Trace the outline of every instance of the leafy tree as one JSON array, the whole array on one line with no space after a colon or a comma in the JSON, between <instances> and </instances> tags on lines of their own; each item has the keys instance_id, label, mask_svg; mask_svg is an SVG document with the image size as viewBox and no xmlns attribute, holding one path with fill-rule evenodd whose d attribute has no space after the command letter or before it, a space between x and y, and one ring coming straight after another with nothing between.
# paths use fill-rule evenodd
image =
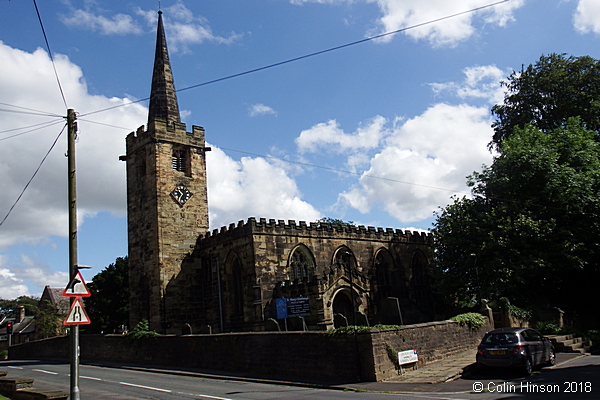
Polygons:
<instances>
[{"instance_id":1,"label":"leafy tree","mask_svg":"<svg viewBox=\"0 0 600 400\"><path fill-rule=\"evenodd\" d=\"M329 217L323 217L315 221L320 225L325 225L329 224L336 225L347 226L354 225L354 221L344 221L340 219L337 219Z\"/></svg>"},{"instance_id":2,"label":"leafy tree","mask_svg":"<svg viewBox=\"0 0 600 400\"><path fill-rule=\"evenodd\" d=\"M508 298L515 304L528 308L555 306L581 317L590 310L589 318L598 318L594 314L600 305L595 288L600 277L600 246L598 242L600 235L600 145L596 139L597 131L586 129L586 123L572 118L557 128L542 130L530 125L522 129L517 127L503 142L500 155L496 157L492 165L468 177L474 198L455 198L452 204L438 212L433 231L440 277L440 289L453 300L470 304L479 297L491 299Z\"/></svg>"},{"instance_id":3,"label":"leafy tree","mask_svg":"<svg viewBox=\"0 0 600 400\"><path fill-rule=\"evenodd\" d=\"M120 326L128 324L129 314L129 293L128 270L128 261L127 257L118 257L115 262L111 264L93 278L88 287L91 292L91 297L85 298L85 306L92 323L84 330L94 332L112 332Z\"/></svg>"},{"instance_id":4,"label":"leafy tree","mask_svg":"<svg viewBox=\"0 0 600 400\"><path fill-rule=\"evenodd\" d=\"M18 305L23 305L26 311L26 315L33 315L36 313L39 300L40 299L28 296L20 296L16 299L0 299L0 314L6 315L7 317L12 318L16 316L15 313Z\"/></svg>"},{"instance_id":5,"label":"leafy tree","mask_svg":"<svg viewBox=\"0 0 600 400\"><path fill-rule=\"evenodd\" d=\"M507 91L503 104L494 106L491 111L497 118L493 126L495 132L491 145L500 148L504 140L512 135L515 127L525 127L528 123L544 132L564 125L570 117L579 117L585 128L600 133L600 62L588 56L576 57L563 54L551 54L542 57L534 64L513 73L509 76L507 82L501 82Z\"/></svg>"},{"instance_id":6,"label":"leafy tree","mask_svg":"<svg viewBox=\"0 0 600 400\"><path fill-rule=\"evenodd\" d=\"M44 300L45 304L40 303L37 307L36 316L36 332L43 338L51 337L63 334L65 332L65 328L63 324L63 321L66 315L60 313L52 306L48 300Z\"/></svg>"},{"instance_id":7,"label":"leafy tree","mask_svg":"<svg viewBox=\"0 0 600 400\"><path fill-rule=\"evenodd\" d=\"M9 318L16 318L16 309L19 304L25 306L25 316L35 316L36 332L42 337L49 337L61 334L63 330L62 322L65 316L60 314L52 307L41 304L38 298L26 296L21 296L16 299L8 300L4 299L0 300L0 314L4 315Z\"/></svg>"}]
</instances>

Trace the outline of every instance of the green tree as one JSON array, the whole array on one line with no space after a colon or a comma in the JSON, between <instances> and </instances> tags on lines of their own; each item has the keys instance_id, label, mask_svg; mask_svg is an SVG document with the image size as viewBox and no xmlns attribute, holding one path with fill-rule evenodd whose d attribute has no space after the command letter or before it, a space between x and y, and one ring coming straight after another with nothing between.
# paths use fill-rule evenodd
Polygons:
<instances>
[{"instance_id":1,"label":"green tree","mask_svg":"<svg viewBox=\"0 0 600 400\"><path fill-rule=\"evenodd\" d=\"M600 133L600 62L588 56L576 57L563 54L551 54L542 57L535 63L512 73L506 82L501 82L507 91L503 104L493 106L492 111L496 118L493 127L495 131L491 145L500 148L503 141L511 135L515 127L525 127L528 123L544 132L564 125L569 118L574 117L580 118L585 128Z\"/></svg>"},{"instance_id":2,"label":"green tree","mask_svg":"<svg viewBox=\"0 0 600 400\"><path fill-rule=\"evenodd\" d=\"M7 317L11 318L15 317L16 307L19 305L23 305L26 311L26 315L35 315L39 301L39 299L34 297L26 296L20 296L16 299L0 299L0 314L6 315Z\"/></svg>"},{"instance_id":3,"label":"green tree","mask_svg":"<svg viewBox=\"0 0 600 400\"><path fill-rule=\"evenodd\" d=\"M129 293L128 270L128 262L127 257L121 258L120 256L116 261L94 276L88 286L92 296L85 299L85 304L86 310L91 320L91 324L85 328L85 332L103 332L111 333L121 325L127 325L129 317Z\"/></svg>"},{"instance_id":4,"label":"green tree","mask_svg":"<svg viewBox=\"0 0 600 400\"><path fill-rule=\"evenodd\" d=\"M35 320L36 332L42 337L49 337L58 335L62 333L64 315L60 315L52 306L41 304L38 298L27 296L21 296L16 299L9 300L3 299L0 300L0 314L4 315L9 318L16 318L16 309L18 305L24 305L26 316L35 316Z\"/></svg>"},{"instance_id":5,"label":"green tree","mask_svg":"<svg viewBox=\"0 0 600 400\"><path fill-rule=\"evenodd\" d=\"M320 225L329 225L327 224L336 225L347 226L354 225L354 221L344 221L340 219L330 218L332 217L322 217L315 222Z\"/></svg>"},{"instance_id":6,"label":"green tree","mask_svg":"<svg viewBox=\"0 0 600 400\"><path fill-rule=\"evenodd\" d=\"M509 298L516 305L530 308L555 306L582 317L589 309L591 318L597 318L596 311L600 303L595 293L600 273L598 262L600 255L600 202L598 198L600 187L600 146L596 138L597 132L585 128L585 124L571 117L560 127L543 131L530 125L522 129L517 128L503 142L500 153L491 165L469 177L473 197L457 199L438 213L433 229L440 286L449 298L464 303L473 302L478 296L490 299Z\"/></svg>"}]
</instances>

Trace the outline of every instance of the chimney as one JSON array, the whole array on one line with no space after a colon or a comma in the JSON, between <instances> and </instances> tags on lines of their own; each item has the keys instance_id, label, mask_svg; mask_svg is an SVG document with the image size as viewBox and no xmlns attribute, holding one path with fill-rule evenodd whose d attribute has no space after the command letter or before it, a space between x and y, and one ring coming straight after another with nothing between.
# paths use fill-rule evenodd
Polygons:
<instances>
[{"instance_id":1,"label":"chimney","mask_svg":"<svg viewBox=\"0 0 600 400\"><path fill-rule=\"evenodd\" d=\"M25 307L22 305L18 305L16 309L16 323L19 323L23 321L25 317Z\"/></svg>"}]
</instances>

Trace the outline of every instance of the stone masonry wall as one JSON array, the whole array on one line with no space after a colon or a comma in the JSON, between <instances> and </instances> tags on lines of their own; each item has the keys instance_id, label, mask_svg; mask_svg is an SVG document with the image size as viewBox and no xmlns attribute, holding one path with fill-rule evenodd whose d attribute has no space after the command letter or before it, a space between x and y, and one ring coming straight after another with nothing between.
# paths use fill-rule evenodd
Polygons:
<instances>
[{"instance_id":1,"label":"stone masonry wall","mask_svg":"<svg viewBox=\"0 0 600 400\"><path fill-rule=\"evenodd\" d=\"M440 360L469 349L473 349L473 362L475 362L476 349L485 332L494 329L486 318L486 324L477 330L472 330L453 321L443 321L424 323L405 326L397 330L381 331L377 334L372 335L373 357L373 375L371 380L378 381L388 379L398 374L397 368L387 355L387 349L389 345L396 352L408 350L417 350L419 359L418 365L422 366Z\"/></svg>"},{"instance_id":2,"label":"stone masonry wall","mask_svg":"<svg viewBox=\"0 0 600 400\"><path fill-rule=\"evenodd\" d=\"M396 351L415 349L419 350L419 364L424 365L461 351L472 349L474 361L477 344L489 324L474 332L450 320L407 326L397 330L381 331L374 330L367 333L330 335L322 332L283 332L172 336L160 336L139 340L133 340L117 335L82 335L80 339L82 361L90 360L198 368L206 370L228 372L250 376L268 377L299 381L312 381L319 380L334 383L362 381L381 381L397 375L397 368L388 355L387 347L391 346ZM68 337L58 337L12 346L10 350L10 359L68 358Z\"/></svg>"}]
</instances>

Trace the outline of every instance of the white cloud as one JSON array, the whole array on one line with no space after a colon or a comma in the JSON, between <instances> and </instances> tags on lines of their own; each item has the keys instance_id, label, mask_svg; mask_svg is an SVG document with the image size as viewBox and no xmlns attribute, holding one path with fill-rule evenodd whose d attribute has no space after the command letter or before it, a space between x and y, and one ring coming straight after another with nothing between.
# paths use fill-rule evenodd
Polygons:
<instances>
[{"instance_id":1,"label":"white cloud","mask_svg":"<svg viewBox=\"0 0 600 400\"><path fill-rule=\"evenodd\" d=\"M485 163L490 164L491 157L486 148L492 134L489 112L485 106L480 108L466 105L455 106L441 103L431 107L421 115L411 119L396 129L383 145L383 149L370 160L370 168L362 174L358 184L340 196L343 200L362 213L366 213L376 206L381 206L386 212L399 221L408 223L430 218L437 207L448 204L451 194L459 192L466 193L465 177Z\"/></svg>"},{"instance_id":2,"label":"white cloud","mask_svg":"<svg viewBox=\"0 0 600 400\"><path fill-rule=\"evenodd\" d=\"M291 219L309 221L315 221L322 216L315 208L301 199L301 194L295 182L282 167L273 164L263 158L256 158L244 157L239 161L235 161L218 148L212 146L212 151L207 154L207 178L209 183L208 196L211 228L217 228L253 216L257 218Z\"/></svg>"},{"instance_id":3,"label":"white cloud","mask_svg":"<svg viewBox=\"0 0 600 400\"><path fill-rule=\"evenodd\" d=\"M22 279L17 278L14 273L7 268L3 268L0 264L0 299L14 299L20 296L25 295L30 295L29 291L27 287L24 283Z\"/></svg>"},{"instance_id":4,"label":"white cloud","mask_svg":"<svg viewBox=\"0 0 600 400\"><path fill-rule=\"evenodd\" d=\"M367 36L372 36L418 25L487 5L492 3L488 0L401 0L363 0L364 2L377 4L382 15L378 22L379 27L369 32ZM504 26L514 19L513 12L524 4L524 0L512 0L472 13L468 13L405 31L404 33L415 40L428 40L434 47L453 46L473 36L476 31L474 21L476 17L482 17L486 23L500 26ZM291 4L316 3L328 4L356 2L360 0L291 0ZM386 36L380 41L390 41L393 36Z\"/></svg>"},{"instance_id":5,"label":"white cloud","mask_svg":"<svg viewBox=\"0 0 600 400\"><path fill-rule=\"evenodd\" d=\"M509 71L503 71L495 66L487 65L489 66L478 66L465 68L463 71L465 78L463 82L459 83L454 82L440 83L433 83L431 86L435 93L450 92L462 100L471 99L481 99L492 105L502 103L505 93L504 89L498 84L509 75Z\"/></svg>"},{"instance_id":6,"label":"white cloud","mask_svg":"<svg viewBox=\"0 0 600 400\"><path fill-rule=\"evenodd\" d=\"M177 3L164 9L163 18L168 38L170 50L186 52L189 51L189 46L193 44L200 44L207 41L223 44L230 44L240 39L243 35L233 32L226 36L222 36L214 34L208 20L200 16L194 16L193 12L186 7L182 2ZM153 29L156 25L158 17L156 11L146 11L138 8L135 13L145 18L147 22Z\"/></svg>"},{"instance_id":7,"label":"white cloud","mask_svg":"<svg viewBox=\"0 0 600 400\"><path fill-rule=\"evenodd\" d=\"M202 44L205 40L221 44L230 44L240 39L243 35L233 32L225 36L214 34L208 20L201 16L195 16L181 1L176 3L164 9L163 18L169 41L169 47L171 51L189 52L189 45ZM70 14L61 16L62 22L66 25L96 32L106 35L142 34L144 31L132 15L119 13L111 16L105 16L108 11L98 8L95 3L88 3L84 9L77 9L71 6ZM154 32L158 18L156 10L143 10L138 7L134 11L135 15L142 17L149 26L149 31Z\"/></svg>"},{"instance_id":8,"label":"white cloud","mask_svg":"<svg viewBox=\"0 0 600 400\"><path fill-rule=\"evenodd\" d=\"M274 109L269 106L264 105L264 104L259 103L253 105L249 107L249 116L253 117L263 115L277 115L277 113Z\"/></svg>"},{"instance_id":9,"label":"white cloud","mask_svg":"<svg viewBox=\"0 0 600 400\"><path fill-rule=\"evenodd\" d=\"M43 261L35 260L28 256L12 257L0 255L0 298L7 299L13 299L23 295L28 296L41 296L41 293L32 293L26 283L29 282L34 286L42 288L48 285L52 287L63 287L68 281L68 272L52 271Z\"/></svg>"},{"instance_id":10,"label":"white cloud","mask_svg":"<svg viewBox=\"0 0 600 400\"><path fill-rule=\"evenodd\" d=\"M295 140L298 149L301 153L310 152L315 152L321 149L338 153L346 153L349 151L357 151L363 149L372 149L377 147L380 141L386 134L385 126L387 121L383 116L377 116L358 127L354 133L345 133L336 120L330 120L324 123L320 123L307 130L302 131L299 136Z\"/></svg>"},{"instance_id":11,"label":"white cloud","mask_svg":"<svg viewBox=\"0 0 600 400\"><path fill-rule=\"evenodd\" d=\"M491 118L488 106L502 99L502 89L499 82L506 73L494 66L478 66L464 69L465 79L461 82L440 83L431 85L435 93L449 92L461 101L470 100L479 103L484 102L482 106L440 103L433 105L420 115L407 120L396 118L393 122L378 116L360 125L353 134L345 133L338 121L332 120L314 126L302 132L296 139L299 152L326 153L336 152L348 156L347 163L355 172L361 167L361 177L355 185L339 195L335 208L343 209L349 206L364 214L368 213L375 207L380 207L394 218L403 223L410 223L429 218L438 207L447 205L452 194L459 193L468 194L469 190L466 186L466 176L493 160L486 146L492 137Z\"/></svg>"},{"instance_id":12,"label":"white cloud","mask_svg":"<svg viewBox=\"0 0 600 400\"><path fill-rule=\"evenodd\" d=\"M69 15L61 15L62 22L69 26L88 29L92 31L97 31L104 35L112 35L139 34L143 31L130 15L122 14L117 14L111 17L106 17L102 15L96 15L92 10L73 9Z\"/></svg>"},{"instance_id":13,"label":"white cloud","mask_svg":"<svg viewBox=\"0 0 600 400\"><path fill-rule=\"evenodd\" d=\"M600 34L600 1L596 0L579 0L576 10L573 17L574 26L577 31L583 34L592 32L596 34Z\"/></svg>"},{"instance_id":14,"label":"white cloud","mask_svg":"<svg viewBox=\"0 0 600 400\"><path fill-rule=\"evenodd\" d=\"M13 106L3 106L17 111L22 107L56 115L56 117L0 112L0 125L3 129L0 139L27 131L21 128L45 122L55 122L56 125L0 141L0 181L3 189L0 193L0 220L4 217L19 195L64 126L65 109L56 83L51 62L46 52L40 49L30 53L11 48L0 41L0 88L0 102ZM129 131L135 129L147 119L147 109L124 98L109 98L89 94L81 69L70 62L66 56L56 55L54 60L68 104L77 104L76 112L82 115L78 122L80 130L77 145L77 177L79 224L84 221L86 215L93 215L100 211L108 211L124 216L125 204L125 165L118 160L119 155L124 154L124 138ZM68 213L66 195L66 134L63 134L6 222L0 228L0 250L17 243L37 243L51 235L66 236ZM130 105L86 117L85 113L124 104ZM112 126L99 125L94 122Z\"/></svg>"}]
</instances>

